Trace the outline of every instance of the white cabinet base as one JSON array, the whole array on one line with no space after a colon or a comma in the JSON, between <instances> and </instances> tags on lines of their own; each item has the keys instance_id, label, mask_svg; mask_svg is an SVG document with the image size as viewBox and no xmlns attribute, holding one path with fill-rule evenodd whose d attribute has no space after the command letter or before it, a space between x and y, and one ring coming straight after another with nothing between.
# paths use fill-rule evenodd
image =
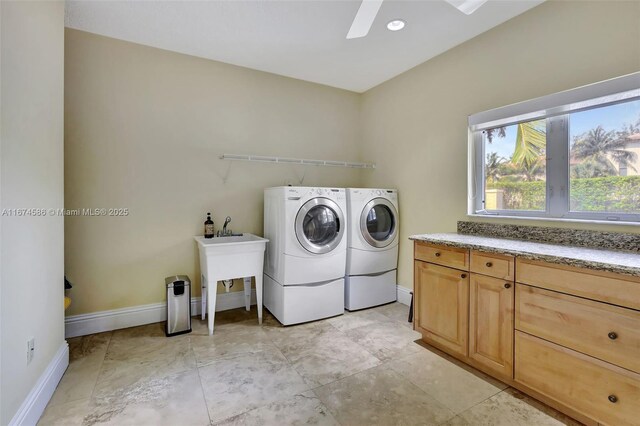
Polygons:
<instances>
[{"instance_id":1,"label":"white cabinet base","mask_svg":"<svg viewBox=\"0 0 640 426\"><path fill-rule=\"evenodd\" d=\"M396 275L397 269L392 270L378 275L367 275L349 276L345 277L345 308L350 311L362 309L393 302L397 300L396 279Z\"/></svg>"},{"instance_id":2,"label":"white cabinet base","mask_svg":"<svg viewBox=\"0 0 640 426\"><path fill-rule=\"evenodd\" d=\"M284 286L264 274L264 306L284 325L292 325L344 314L344 279L315 284L295 285Z\"/></svg>"}]
</instances>

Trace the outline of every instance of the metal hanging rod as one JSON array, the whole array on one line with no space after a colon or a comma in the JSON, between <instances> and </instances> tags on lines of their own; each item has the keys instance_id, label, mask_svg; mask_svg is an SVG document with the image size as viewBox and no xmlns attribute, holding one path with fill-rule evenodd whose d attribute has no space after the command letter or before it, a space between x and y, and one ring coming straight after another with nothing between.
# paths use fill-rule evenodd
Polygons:
<instances>
[{"instance_id":1,"label":"metal hanging rod","mask_svg":"<svg viewBox=\"0 0 640 426\"><path fill-rule=\"evenodd\" d=\"M287 164L311 165L316 166L325 166L342 167L368 169L374 169L376 166L372 163L351 162L327 160L302 159L281 157L262 156L250 155L222 154L219 159L226 160L238 161L261 162Z\"/></svg>"}]
</instances>

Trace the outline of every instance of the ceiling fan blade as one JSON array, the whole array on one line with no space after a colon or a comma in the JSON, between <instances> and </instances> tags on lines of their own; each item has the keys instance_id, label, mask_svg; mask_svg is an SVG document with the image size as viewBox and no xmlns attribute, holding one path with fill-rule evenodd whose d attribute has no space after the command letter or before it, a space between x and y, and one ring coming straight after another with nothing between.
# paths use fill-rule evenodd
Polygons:
<instances>
[{"instance_id":1,"label":"ceiling fan blade","mask_svg":"<svg viewBox=\"0 0 640 426\"><path fill-rule=\"evenodd\" d=\"M445 0L450 4L457 8L459 10L467 15L469 15L476 11L476 10L489 0Z\"/></svg>"},{"instance_id":2,"label":"ceiling fan blade","mask_svg":"<svg viewBox=\"0 0 640 426\"><path fill-rule=\"evenodd\" d=\"M360 38L367 35L382 4L383 0L363 0L346 37L348 39Z\"/></svg>"}]
</instances>

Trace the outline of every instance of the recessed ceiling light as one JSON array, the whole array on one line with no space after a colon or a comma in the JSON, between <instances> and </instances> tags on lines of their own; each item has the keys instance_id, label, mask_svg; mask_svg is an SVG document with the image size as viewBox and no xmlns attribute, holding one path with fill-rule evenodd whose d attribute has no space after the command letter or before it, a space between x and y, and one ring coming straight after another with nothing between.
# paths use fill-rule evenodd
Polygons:
<instances>
[{"instance_id":1,"label":"recessed ceiling light","mask_svg":"<svg viewBox=\"0 0 640 426\"><path fill-rule=\"evenodd\" d=\"M398 31L404 28L406 24L404 20L399 19L395 19L388 22L387 25L388 30L393 31Z\"/></svg>"}]
</instances>

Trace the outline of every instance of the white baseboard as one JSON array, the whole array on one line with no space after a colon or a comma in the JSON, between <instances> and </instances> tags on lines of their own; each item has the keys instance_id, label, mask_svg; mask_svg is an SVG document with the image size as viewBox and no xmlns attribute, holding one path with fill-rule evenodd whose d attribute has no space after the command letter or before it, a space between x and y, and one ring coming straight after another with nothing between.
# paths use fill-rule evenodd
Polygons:
<instances>
[{"instance_id":1,"label":"white baseboard","mask_svg":"<svg viewBox=\"0 0 640 426\"><path fill-rule=\"evenodd\" d=\"M412 305L411 304L411 293L410 295L411 290L405 287L398 285L397 286L397 300L398 302L408 306Z\"/></svg>"},{"instance_id":2,"label":"white baseboard","mask_svg":"<svg viewBox=\"0 0 640 426\"><path fill-rule=\"evenodd\" d=\"M154 303L156 304L141 305L125 308L71 316L65 318L65 337L69 338L119 329L166 321L166 303ZM237 292L219 293L216 298L216 312L243 307L245 306L245 298L243 290ZM191 314L195 316L201 314L201 297L193 297L191 301ZM252 289L251 305L256 304L256 298L255 289Z\"/></svg>"},{"instance_id":3,"label":"white baseboard","mask_svg":"<svg viewBox=\"0 0 640 426\"><path fill-rule=\"evenodd\" d=\"M165 321L166 317L166 303L156 303L125 308L71 316L65 318L65 337L68 338L103 332ZM226 293L218 293L216 300L216 312L245 307L244 291ZM397 302L409 306L411 302L410 290L397 284ZM191 299L191 315L201 315L201 297ZM251 304L256 305L255 288L252 292Z\"/></svg>"},{"instance_id":4,"label":"white baseboard","mask_svg":"<svg viewBox=\"0 0 640 426\"><path fill-rule=\"evenodd\" d=\"M239 291L235 292L223 293L218 293L216 297L216 312L223 311L240 308L245 306L245 300L244 291ZM255 289L252 289L250 305L256 305L257 303L256 294ZM197 314L199 315L201 312L201 305L199 297L198 300ZM192 312L196 312L193 309L193 301L192 304Z\"/></svg>"},{"instance_id":5,"label":"white baseboard","mask_svg":"<svg viewBox=\"0 0 640 426\"><path fill-rule=\"evenodd\" d=\"M65 340L49 364L25 399L9 424L11 426L27 426L36 425L46 407L69 364L69 350L67 342Z\"/></svg>"}]
</instances>

